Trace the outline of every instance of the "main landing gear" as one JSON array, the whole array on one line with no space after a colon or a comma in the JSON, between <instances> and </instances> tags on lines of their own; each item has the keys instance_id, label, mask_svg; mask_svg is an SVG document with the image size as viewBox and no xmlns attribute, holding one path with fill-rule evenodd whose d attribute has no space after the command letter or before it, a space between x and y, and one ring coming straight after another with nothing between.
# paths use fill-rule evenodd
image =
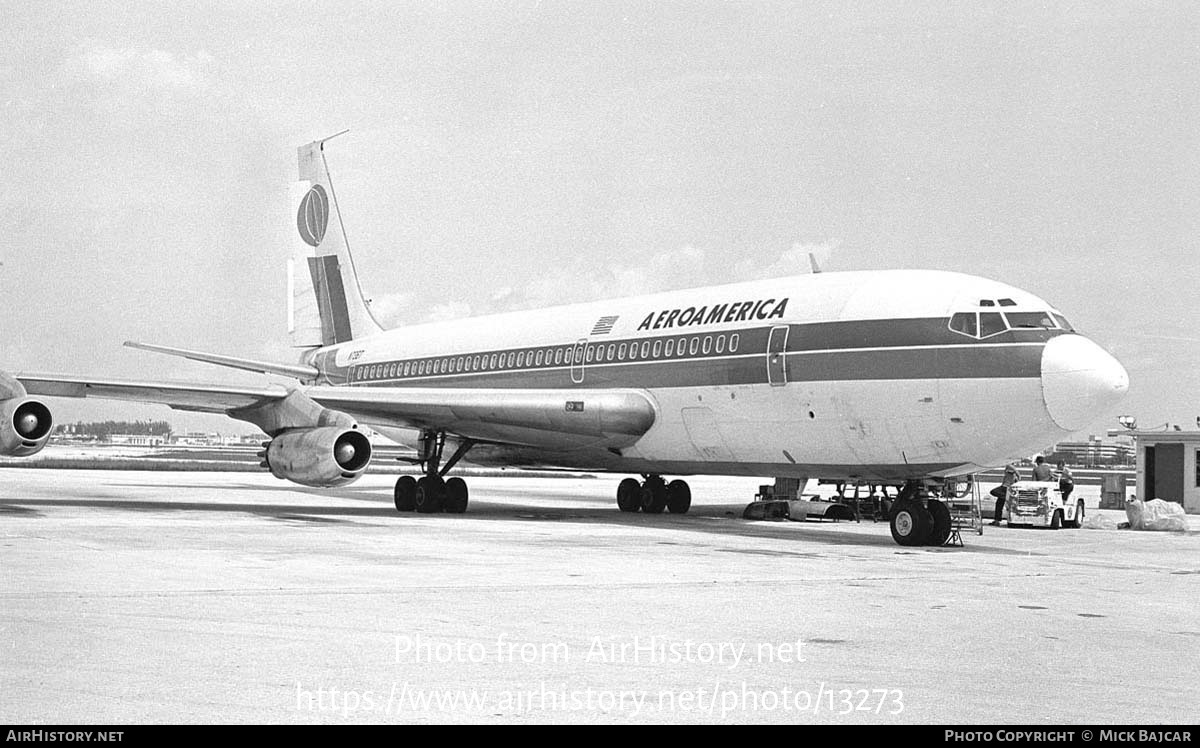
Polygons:
<instances>
[{"instance_id":1,"label":"main landing gear","mask_svg":"<svg viewBox=\"0 0 1200 748\"><path fill-rule=\"evenodd\" d=\"M674 514L684 514L689 510L691 503L691 494L689 485L684 480L676 480L666 483L660 475L646 475L641 483L632 478L623 479L617 489L617 501L619 509L623 512L634 512L641 511L648 514L661 514L664 509Z\"/></svg>"},{"instance_id":2,"label":"main landing gear","mask_svg":"<svg viewBox=\"0 0 1200 748\"><path fill-rule=\"evenodd\" d=\"M415 511L419 513L439 513L461 514L466 512L469 496L467 485L463 479L456 477L445 479L446 473L468 452L475 442L465 438L446 463L440 468L445 442L445 432L423 431L419 443L418 458L412 461L420 465L425 475L419 478L407 475L400 477L394 486L394 505L399 512Z\"/></svg>"},{"instance_id":3,"label":"main landing gear","mask_svg":"<svg viewBox=\"0 0 1200 748\"><path fill-rule=\"evenodd\" d=\"M951 533L951 518L949 508L941 501L930 497L924 490L920 483L910 481L901 490L893 505L890 517L890 530L895 541L902 546L943 545Z\"/></svg>"}]
</instances>

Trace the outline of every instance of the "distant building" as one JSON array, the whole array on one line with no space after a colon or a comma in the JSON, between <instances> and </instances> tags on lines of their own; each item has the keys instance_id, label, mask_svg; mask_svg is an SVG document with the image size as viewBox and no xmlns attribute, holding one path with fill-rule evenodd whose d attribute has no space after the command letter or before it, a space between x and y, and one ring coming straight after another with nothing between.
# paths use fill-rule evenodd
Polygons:
<instances>
[{"instance_id":1,"label":"distant building","mask_svg":"<svg viewBox=\"0 0 1200 748\"><path fill-rule=\"evenodd\" d=\"M1056 445L1049 456L1051 462L1062 460L1071 465L1083 467L1103 467L1132 465L1135 461L1135 448L1132 438L1122 436L1107 440L1094 436L1090 436L1086 442L1062 442Z\"/></svg>"},{"instance_id":2,"label":"distant building","mask_svg":"<svg viewBox=\"0 0 1200 748\"><path fill-rule=\"evenodd\" d=\"M129 434L111 434L109 437L109 442L115 445L148 446L159 446L166 443L166 438L161 435Z\"/></svg>"},{"instance_id":3,"label":"distant building","mask_svg":"<svg viewBox=\"0 0 1200 748\"><path fill-rule=\"evenodd\" d=\"M221 445L221 435L217 433L195 432L188 432L181 435L177 435L174 439L174 444L189 446L198 446Z\"/></svg>"}]
</instances>

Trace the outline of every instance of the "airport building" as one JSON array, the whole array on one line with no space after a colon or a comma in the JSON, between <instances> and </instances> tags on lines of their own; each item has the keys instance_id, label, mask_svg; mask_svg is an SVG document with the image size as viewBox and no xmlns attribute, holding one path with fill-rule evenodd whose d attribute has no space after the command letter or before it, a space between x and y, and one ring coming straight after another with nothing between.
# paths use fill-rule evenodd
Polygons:
<instances>
[{"instance_id":1,"label":"airport building","mask_svg":"<svg viewBox=\"0 0 1200 748\"><path fill-rule=\"evenodd\" d=\"M1133 439L1127 436L1120 436L1115 439L1107 440L1097 436L1089 436L1088 441L1076 442L1061 442L1056 444L1048 458L1052 462L1056 462L1060 459L1073 466L1084 467L1104 467L1130 465L1135 462L1135 445Z\"/></svg>"},{"instance_id":2,"label":"airport building","mask_svg":"<svg viewBox=\"0 0 1200 748\"><path fill-rule=\"evenodd\" d=\"M1180 502L1188 514L1200 514L1200 431L1134 431L1137 447L1137 496L1143 500L1158 499Z\"/></svg>"}]
</instances>

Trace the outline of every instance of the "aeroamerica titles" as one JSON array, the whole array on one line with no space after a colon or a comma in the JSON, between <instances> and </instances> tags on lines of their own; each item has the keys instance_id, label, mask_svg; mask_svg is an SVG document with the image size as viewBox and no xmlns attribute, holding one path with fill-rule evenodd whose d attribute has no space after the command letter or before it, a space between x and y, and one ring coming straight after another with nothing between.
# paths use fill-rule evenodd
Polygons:
<instances>
[{"instance_id":1,"label":"aeroamerica titles","mask_svg":"<svg viewBox=\"0 0 1200 748\"><path fill-rule=\"evenodd\" d=\"M670 309L648 314L639 325L637 330L657 329L747 321L755 319L764 320L784 317L788 297L781 300L770 298L761 300L737 302L679 309Z\"/></svg>"}]
</instances>

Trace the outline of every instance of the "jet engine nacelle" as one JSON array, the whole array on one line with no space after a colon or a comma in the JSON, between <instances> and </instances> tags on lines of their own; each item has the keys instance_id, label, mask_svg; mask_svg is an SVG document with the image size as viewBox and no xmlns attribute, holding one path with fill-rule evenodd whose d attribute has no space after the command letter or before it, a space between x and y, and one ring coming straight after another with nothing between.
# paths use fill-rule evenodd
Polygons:
<instances>
[{"instance_id":1,"label":"jet engine nacelle","mask_svg":"<svg viewBox=\"0 0 1200 748\"><path fill-rule=\"evenodd\" d=\"M369 439L358 430L334 426L289 429L280 433L267 443L265 452L259 454L273 475L302 485L321 488L341 486L354 481L366 470L371 458L372 449Z\"/></svg>"},{"instance_id":2,"label":"jet engine nacelle","mask_svg":"<svg viewBox=\"0 0 1200 748\"><path fill-rule=\"evenodd\" d=\"M50 411L42 402L28 398L10 398L0 403L0 455L23 457L37 453L44 447L52 431L53 421Z\"/></svg>"}]
</instances>

